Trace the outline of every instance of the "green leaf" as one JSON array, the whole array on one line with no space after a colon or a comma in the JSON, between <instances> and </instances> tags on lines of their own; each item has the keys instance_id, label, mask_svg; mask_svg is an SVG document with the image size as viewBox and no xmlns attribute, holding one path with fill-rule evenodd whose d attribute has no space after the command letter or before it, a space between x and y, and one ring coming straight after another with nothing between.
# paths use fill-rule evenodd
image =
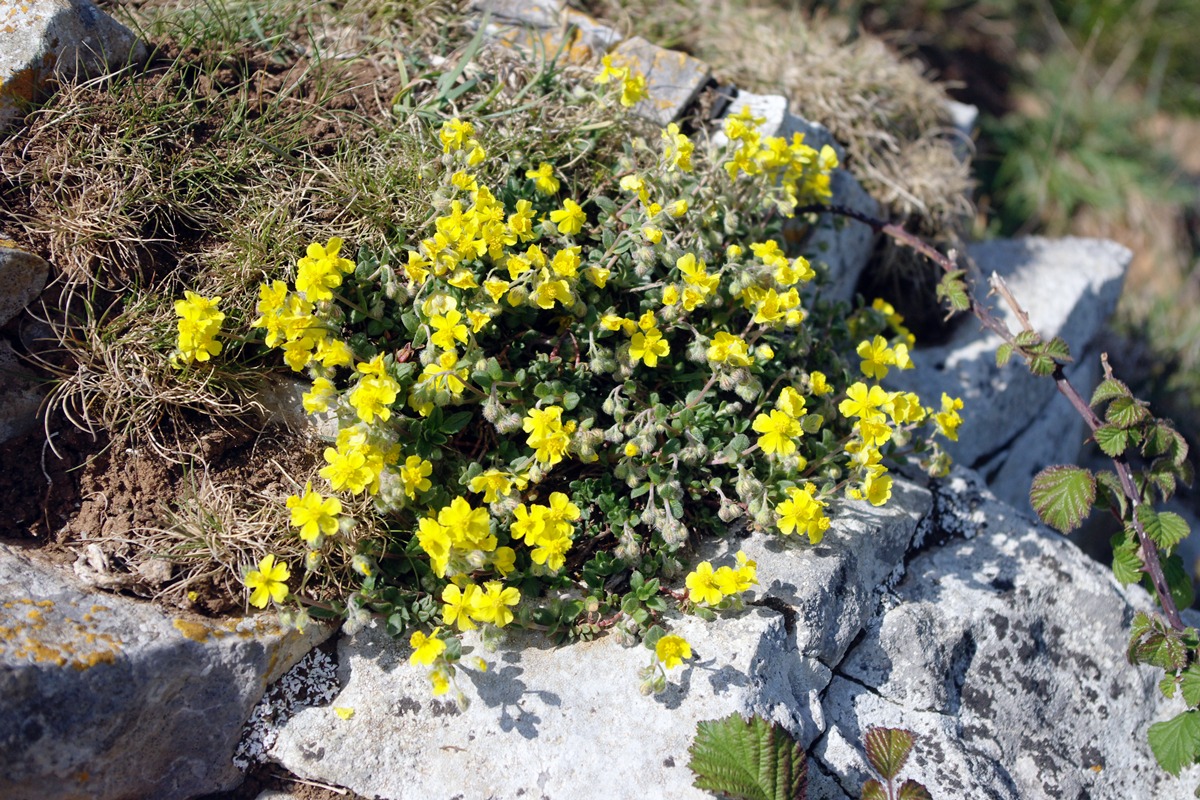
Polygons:
<instances>
[{"instance_id":1,"label":"green leaf","mask_svg":"<svg viewBox=\"0 0 1200 800\"><path fill-rule=\"evenodd\" d=\"M1124 585L1134 584L1141 580L1143 567L1136 542L1123 542L1114 545L1112 568L1115 578ZM1113 537L1114 543L1125 538L1121 533Z\"/></svg>"},{"instance_id":2,"label":"green leaf","mask_svg":"<svg viewBox=\"0 0 1200 800\"><path fill-rule=\"evenodd\" d=\"M965 311L970 308L971 302L965 282L961 279L966 275L965 270L957 270L946 273L936 288L936 295L939 301L946 300L954 311Z\"/></svg>"},{"instance_id":3,"label":"green leaf","mask_svg":"<svg viewBox=\"0 0 1200 800\"><path fill-rule=\"evenodd\" d=\"M886 780L890 781L895 778L906 762L915 741L915 735L909 730L876 727L868 730L864 739L864 743L867 757L874 769Z\"/></svg>"},{"instance_id":4,"label":"green leaf","mask_svg":"<svg viewBox=\"0 0 1200 800\"><path fill-rule=\"evenodd\" d=\"M1013 345L1007 342L1004 342L998 347L996 355L996 363L998 367L1004 367L1010 360L1014 350Z\"/></svg>"},{"instance_id":5,"label":"green leaf","mask_svg":"<svg viewBox=\"0 0 1200 800\"><path fill-rule=\"evenodd\" d=\"M870 779L863 784L861 792L861 796L862 800L888 800L887 794L883 785L877 779Z\"/></svg>"},{"instance_id":6,"label":"green leaf","mask_svg":"<svg viewBox=\"0 0 1200 800\"><path fill-rule=\"evenodd\" d=\"M1032 357L1029 362L1029 368L1032 373L1039 376L1048 376L1053 373L1057 365L1053 358L1043 354L1037 354Z\"/></svg>"},{"instance_id":7,"label":"green leaf","mask_svg":"<svg viewBox=\"0 0 1200 800\"><path fill-rule=\"evenodd\" d=\"M1189 608L1195 600L1193 585L1182 559L1178 554L1174 554L1162 560L1163 572L1168 585L1168 589L1177 608ZM1182 640L1179 647L1183 649Z\"/></svg>"},{"instance_id":8,"label":"green leaf","mask_svg":"<svg viewBox=\"0 0 1200 800\"><path fill-rule=\"evenodd\" d=\"M1042 520L1063 533L1068 533L1078 527L1089 513L1095 498L1095 480L1088 470L1072 466L1056 466L1044 469L1034 478L1030 494L1031 503Z\"/></svg>"},{"instance_id":9,"label":"green leaf","mask_svg":"<svg viewBox=\"0 0 1200 800\"><path fill-rule=\"evenodd\" d=\"M1071 363L1073 360L1068 346L1065 341L1058 337L1055 337L1041 347L1041 352L1049 356L1060 363Z\"/></svg>"},{"instance_id":10,"label":"green leaf","mask_svg":"<svg viewBox=\"0 0 1200 800\"><path fill-rule=\"evenodd\" d=\"M1021 330L1014 338L1014 343L1016 347L1023 348L1029 348L1040 343L1041 339L1040 335L1037 331L1031 330Z\"/></svg>"},{"instance_id":11,"label":"green leaf","mask_svg":"<svg viewBox=\"0 0 1200 800\"><path fill-rule=\"evenodd\" d=\"M473 413L466 411L454 413L445 419L440 426L440 431L446 434L455 434L462 430L473 418Z\"/></svg>"},{"instance_id":12,"label":"green leaf","mask_svg":"<svg viewBox=\"0 0 1200 800\"><path fill-rule=\"evenodd\" d=\"M1200 664L1193 663L1182 673L1180 681L1180 688L1185 702L1190 706L1196 706L1200 705Z\"/></svg>"},{"instance_id":13,"label":"green leaf","mask_svg":"<svg viewBox=\"0 0 1200 800\"><path fill-rule=\"evenodd\" d=\"M1121 457L1128 445L1129 431L1112 425L1106 425L1097 429L1094 434L1094 439L1102 451L1111 458Z\"/></svg>"},{"instance_id":14,"label":"green leaf","mask_svg":"<svg viewBox=\"0 0 1200 800\"><path fill-rule=\"evenodd\" d=\"M1128 502L1119 478L1113 471L1105 470L1094 474L1099 488L1103 495L1103 499L1110 508L1117 508L1119 512L1119 517L1124 518Z\"/></svg>"},{"instance_id":15,"label":"green leaf","mask_svg":"<svg viewBox=\"0 0 1200 800\"><path fill-rule=\"evenodd\" d=\"M696 735L690 748L689 768L696 774L694 785L698 788L749 800L794 800L805 796L807 759L803 749L780 725L769 723L758 715L745 722L736 712L722 719L698 722Z\"/></svg>"},{"instance_id":16,"label":"green leaf","mask_svg":"<svg viewBox=\"0 0 1200 800\"><path fill-rule=\"evenodd\" d=\"M1110 403L1105 415L1106 421L1123 428L1129 428L1144 420L1149 415L1144 406L1133 397L1118 397Z\"/></svg>"},{"instance_id":17,"label":"green leaf","mask_svg":"<svg viewBox=\"0 0 1200 800\"><path fill-rule=\"evenodd\" d=\"M1183 767L1192 764L1200 753L1200 712L1188 710L1169 720L1151 725L1148 732L1149 744L1161 767L1172 775L1177 776Z\"/></svg>"},{"instance_id":18,"label":"green leaf","mask_svg":"<svg viewBox=\"0 0 1200 800\"><path fill-rule=\"evenodd\" d=\"M1185 520L1177 514L1170 512L1157 512L1149 506L1143 504L1136 509L1137 516L1148 536L1161 548L1168 551L1189 535L1189 527Z\"/></svg>"},{"instance_id":19,"label":"green leaf","mask_svg":"<svg viewBox=\"0 0 1200 800\"><path fill-rule=\"evenodd\" d=\"M897 800L933 800L927 788L923 785L912 779L907 779L900 785L897 795Z\"/></svg>"},{"instance_id":20,"label":"green leaf","mask_svg":"<svg viewBox=\"0 0 1200 800\"><path fill-rule=\"evenodd\" d=\"M1106 379L1100 383L1094 391L1090 405L1094 408L1104 402L1120 397L1130 397L1131 393L1127 386L1122 382L1114 379Z\"/></svg>"}]
</instances>

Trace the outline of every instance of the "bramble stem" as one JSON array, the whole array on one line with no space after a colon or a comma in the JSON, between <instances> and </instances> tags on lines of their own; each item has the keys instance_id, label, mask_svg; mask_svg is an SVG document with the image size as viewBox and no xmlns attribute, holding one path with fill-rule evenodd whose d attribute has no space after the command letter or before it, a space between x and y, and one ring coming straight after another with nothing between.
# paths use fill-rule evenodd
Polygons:
<instances>
[{"instance_id":1,"label":"bramble stem","mask_svg":"<svg viewBox=\"0 0 1200 800\"><path fill-rule=\"evenodd\" d=\"M1143 570L1150 578L1164 615L1174 630L1182 631L1186 629L1170 591L1161 565L1157 545L1147 534L1136 513L1141 500L1134 481L1131 467L1124 458L1118 457L1111 460L1124 493L1130 504L1130 516L1142 553ZM847 207L813 205L796 209L795 215L829 213L850 218L867 225L877 234L884 234L927 257L947 273L957 271L956 262L898 224L885 222ZM1089 404L1067 378L1061 364L1056 361L1054 370L1051 374L1057 389L1080 415L1093 433L1103 424ZM988 329L1024 355L1024 349L1015 345L1015 337L1005 322L994 315L988 307L979 304L968 284L969 311ZM993 273L989 283L1011 308L1025 330L1032 330L1027 313L1023 310L1002 279ZM1109 372L1105 357L1105 369Z\"/></svg>"}]
</instances>

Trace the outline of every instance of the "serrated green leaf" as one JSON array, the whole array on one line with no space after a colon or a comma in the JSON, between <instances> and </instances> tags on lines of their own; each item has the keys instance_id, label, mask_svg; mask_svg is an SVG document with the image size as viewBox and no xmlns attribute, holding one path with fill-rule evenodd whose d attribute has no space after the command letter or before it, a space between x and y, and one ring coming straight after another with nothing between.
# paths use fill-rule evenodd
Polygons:
<instances>
[{"instance_id":1,"label":"serrated green leaf","mask_svg":"<svg viewBox=\"0 0 1200 800\"><path fill-rule=\"evenodd\" d=\"M1013 345L1007 342L1004 342L998 347L996 355L996 363L998 367L1004 367L1010 360L1014 350Z\"/></svg>"},{"instance_id":2,"label":"serrated green leaf","mask_svg":"<svg viewBox=\"0 0 1200 800\"><path fill-rule=\"evenodd\" d=\"M1061 363L1071 363L1073 359L1070 353L1069 347L1065 341L1058 337L1054 337L1042 346L1041 352Z\"/></svg>"},{"instance_id":3,"label":"serrated green leaf","mask_svg":"<svg viewBox=\"0 0 1200 800\"><path fill-rule=\"evenodd\" d=\"M909 730L875 727L868 730L863 740L868 760L878 773L886 780L890 781L895 778L907 760L915 741L915 735Z\"/></svg>"},{"instance_id":4,"label":"serrated green leaf","mask_svg":"<svg viewBox=\"0 0 1200 800\"><path fill-rule=\"evenodd\" d=\"M897 800L933 800L927 788L923 785L912 779L907 779L900 785L897 795Z\"/></svg>"},{"instance_id":5,"label":"serrated green leaf","mask_svg":"<svg viewBox=\"0 0 1200 800\"><path fill-rule=\"evenodd\" d=\"M1148 626L1138 624L1137 618L1132 628L1130 642L1127 652L1127 659L1134 664L1148 664L1170 672L1180 671L1187 665L1188 651L1180 634L1168 626L1162 618L1147 616Z\"/></svg>"},{"instance_id":6,"label":"serrated green leaf","mask_svg":"<svg viewBox=\"0 0 1200 800\"><path fill-rule=\"evenodd\" d=\"M1042 520L1063 533L1068 533L1078 527L1087 516L1095 499L1095 480L1088 470L1072 466L1056 466L1043 469L1033 480L1030 495L1031 503Z\"/></svg>"},{"instance_id":7,"label":"serrated green leaf","mask_svg":"<svg viewBox=\"0 0 1200 800\"><path fill-rule=\"evenodd\" d=\"M1128 502L1119 478L1116 473L1109 470L1104 470L1095 474L1098 486L1105 490L1105 499L1118 508L1120 518L1124 518Z\"/></svg>"},{"instance_id":8,"label":"serrated green leaf","mask_svg":"<svg viewBox=\"0 0 1200 800\"><path fill-rule=\"evenodd\" d=\"M1177 608L1189 608L1195 600L1193 584L1181 557L1176 553L1162 560L1163 573L1168 585L1168 589ZM1182 655L1176 661L1181 669L1185 660ZM1179 650L1183 651L1183 645L1176 632L1174 636L1179 642Z\"/></svg>"},{"instance_id":9,"label":"serrated green leaf","mask_svg":"<svg viewBox=\"0 0 1200 800\"><path fill-rule=\"evenodd\" d=\"M1129 432L1122 428L1110 425L1106 425L1097 429L1094 434L1094 438L1097 444L1104 453L1111 458L1116 458L1121 456L1127 448L1129 439Z\"/></svg>"},{"instance_id":10,"label":"serrated green leaf","mask_svg":"<svg viewBox=\"0 0 1200 800\"><path fill-rule=\"evenodd\" d=\"M1127 542L1114 546L1112 568L1115 578L1124 585L1134 584L1141 580L1143 572L1143 563L1138 554L1138 548L1135 542ZM1120 534L1113 539L1121 538Z\"/></svg>"},{"instance_id":11,"label":"serrated green leaf","mask_svg":"<svg viewBox=\"0 0 1200 800\"><path fill-rule=\"evenodd\" d=\"M802 747L780 725L769 723L757 715L746 721L734 712L723 719L698 722L696 735L689 749L690 756L689 767L696 775L694 785L698 788L749 800L791 800L805 796L807 757Z\"/></svg>"},{"instance_id":12,"label":"serrated green leaf","mask_svg":"<svg viewBox=\"0 0 1200 800\"><path fill-rule=\"evenodd\" d=\"M1041 337L1039 333L1033 330L1021 330L1014 338L1014 343L1017 347L1024 348L1028 348L1040 343Z\"/></svg>"},{"instance_id":13,"label":"serrated green leaf","mask_svg":"<svg viewBox=\"0 0 1200 800\"><path fill-rule=\"evenodd\" d=\"M1122 428L1129 428L1144 420L1148 414L1144 406L1134 398L1128 396L1115 398L1106 409L1105 420Z\"/></svg>"},{"instance_id":14,"label":"serrated green leaf","mask_svg":"<svg viewBox=\"0 0 1200 800\"><path fill-rule=\"evenodd\" d=\"M887 794L883 785L877 779L870 779L863 784L861 795L862 800L888 800Z\"/></svg>"},{"instance_id":15,"label":"serrated green leaf","mask_svg":"<svg viewBox=\"0 0 1200 800\"><path fill-rule=\"evenodd\" d=\"M970 308L970 300L965 283L962 279L965 274L964 270L957 270L946 273L936 288L936 295L939 300L946 300L954 311L965 311Z\"/></svg>"},{"instance_id":16,"label":"serrated green leaf","mask_svg":"<svg viewBox=\"0 0 1200 800\"><path fill-rule=\"evenodd\" d=\"M1029 368L1032 373L1039 376L1048 376L1053 373L1057 365L1053 358L1043 354L1037 354L1032 357L1029 362Z\"/></svg>"},{"instance_id":17,"label":"serrated green leaf","mask_svg":"<svg viewBox=\"0 0 1200 800\"><path fill-rule=\"evenodd\" d=\"M1148 732L1150 746L1161 767L1172 775L1178 775L1181 769L1192 764L1200 753L1200 712L1188 710L1169 720L1151 725Z\"/></svg>"},{"instance_id":18,"label":"serrated green leaf","mask_svg":"<svg viewBox=\"0 0 1200 800\"><path fill-rule=\"evenodd\" d=\"M1151 506L1142 505L1137 508L1137 516L1148 536L1161 548L1168 551L1172 549L1190 533L1189 526L1183 518L1172 512L1157 512Z\"/></svg>"},{"instance_id":19,"label":"serrated green leaf","mask_svg":"<svg viewBox=\"0 0 1200 800\"><path fill-rule=\"evenodd\" d=\"M1094 391L1090 404L1094 408L1100 404L1119 397L1130 397L1131 393L1127 386L1121 381L1114 379L1106 379L1099 384Z\"/></svg>"},{"instance_id":20,"label":"serrated green leaf","mask_svg":"<svg viewBox=\"0 0 1200 800\"><path fill-rule=\"evenodd\" d=\"M1173 699L1178 688L1178 685L1174 676L1168 674L1159 680L1158 687L1163 696L1168 699Z\"/></svg>"},{"instance_id":21,"label":"serrated green leaf","mask_svg":"<svg viewBox=\"0 0 1200 800\"><path fill-rule=\"evenodd\" d=\"M1184 671L1180 677L1180 688L1184 701L1190 706L1196 706L1200 705L1200 664L1193 663Z\"/></svg>"}]
</instances>

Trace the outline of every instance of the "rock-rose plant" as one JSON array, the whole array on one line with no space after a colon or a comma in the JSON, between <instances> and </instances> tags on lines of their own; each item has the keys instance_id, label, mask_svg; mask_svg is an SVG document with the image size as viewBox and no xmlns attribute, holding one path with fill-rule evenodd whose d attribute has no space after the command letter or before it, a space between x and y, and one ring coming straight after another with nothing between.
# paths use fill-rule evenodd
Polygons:
<instances>
[{"instance_id":1,"label":"rock-rose plant","mask_svg":"<svg viewBox=\"0 0 1200 800\"><path fill-rule=\"evenodd\" d=\"M653 142L632 137L611 178L583 197L572 194L570 172L546 161L508 165L507 180L488 186L477 169L488 157L470 120L450 119L436 132L442 148L440 182L429 227L383 254L359 249L353 259L340 238L312 244L296 266L293 283L273 279L262 285L253 326L287 366L311 379L304 410L336 419L337 435L324 449L319 478L286 500L295 534L309 550L299 579L284 600L277 567L248 574L256 606L272 601L300 625L310 616L344 616L352 626L375 614L413 643L413 662L429 669L434 694L455 690L454 671L465 666L460 632L481 628L485 645L513 624L566 637L589 637L609 628L655 652L642 687L661 690L666 672L690 657L690 647L657 624L670 604L706 616L738 604L756 580L755 564L740 553L735 563L684 568L688 542L738 523L816 545L826 533L838 503L855 499L882 506L892 494L891 464L906 457L937 473L949 463L926 430L955 439L961 403L944 396L935 409L912 393L887 391L879 383L891 369L909 369L912 338L890 306L880 301L857 310L819 300L821 277L805 258L787 254L780 231L798 205L828 202L835 151L760 134L758 121L745 111L725 122L726 145L714 148L671 125ZM189 298L178 357L217 355L209 328L196 328L198 300ZM640 91L636 75L606 63L600 79L614 107ZM317 602L315 587L334 584L342 591Z\"/></svg>"}]
</instances>

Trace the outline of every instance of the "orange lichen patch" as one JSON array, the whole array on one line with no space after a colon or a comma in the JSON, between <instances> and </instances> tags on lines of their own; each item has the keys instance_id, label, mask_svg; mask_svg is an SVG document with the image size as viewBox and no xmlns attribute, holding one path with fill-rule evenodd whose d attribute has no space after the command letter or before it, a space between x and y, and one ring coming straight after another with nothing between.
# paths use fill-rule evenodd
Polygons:
<instances>
[{"instance_id":1,"label":"orange lichen patch","mask_svg":"<svg viewBox=\"0 0 1200 800\"><path fill-rule=\"evenodd\" d=\"M77 620L55 609L55 601L20 598L3 604L3 610L11 613L0 612L0 656L10 659L62 666L70 665L78 670L85 670L100 664L113 664L120 651L121 642L111 634L93 629L88 621ZM27 610L19 614L23 606Z\"/></svg>"},{"instance_id":2,"label":"orange lichen patch","mask_svg":"<svg viewBox=\"0 0 1200 800\"><path fill-rule=\"evenodd\" d=\"M206 641L214 635L221 636L224 632L212 628L205 624L178 618L173 621L173 626L185 637L193 641L202 642Z\"/></svg>"}]
</instances>

